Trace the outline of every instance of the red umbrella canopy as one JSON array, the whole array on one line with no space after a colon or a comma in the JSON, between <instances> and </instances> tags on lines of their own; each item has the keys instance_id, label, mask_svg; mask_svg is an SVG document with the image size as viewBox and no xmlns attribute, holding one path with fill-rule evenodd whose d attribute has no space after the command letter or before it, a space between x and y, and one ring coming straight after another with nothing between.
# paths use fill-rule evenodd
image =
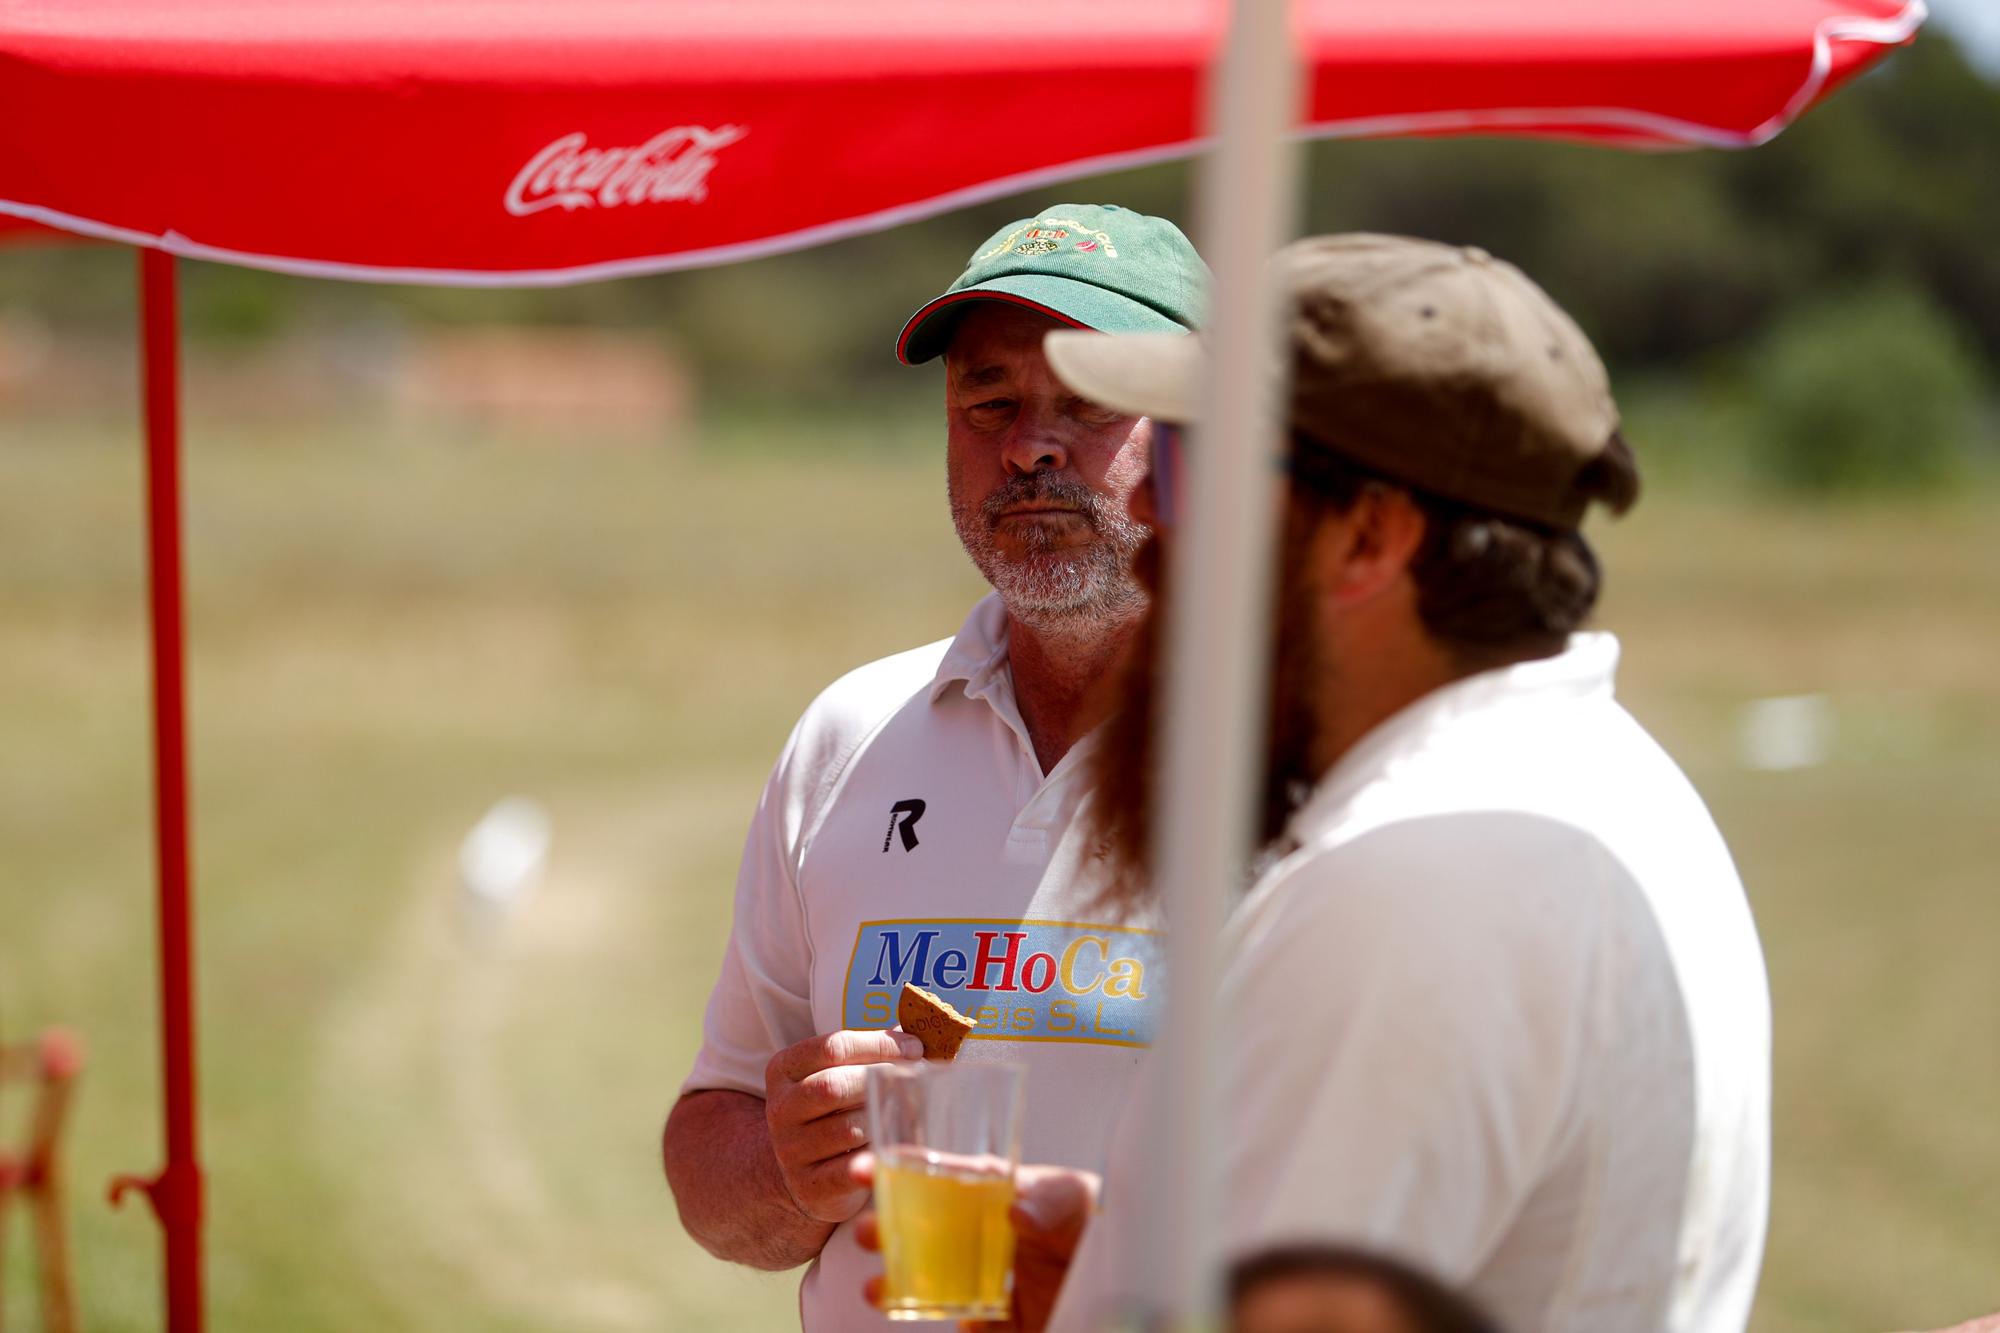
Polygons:
<instances>
[{"instance_id":1,"label":"red umbrella canopy","mask_svg":"<svg viewBox=\"0 0 2000 1333\"><path fill-rule=\"evenodd\" d=\"M1000 6L888 0L856 5L810 0L567 0L560 4L474 0L0 0L0 214L197 257L326 276L395 281L508 285L575 281L718 262L807 245L1066 177L1192 151L1198 145L1204 71L1223 30L1219 0L1012 0ZM1771 135L1922 22L1922 0L1415 0L1300 0L1301 45L1310 64L1304 122L1311 134L1372 136L1483 132L1546 134L1642 145L1753 145Z\"/></svg>"}]
</instances>

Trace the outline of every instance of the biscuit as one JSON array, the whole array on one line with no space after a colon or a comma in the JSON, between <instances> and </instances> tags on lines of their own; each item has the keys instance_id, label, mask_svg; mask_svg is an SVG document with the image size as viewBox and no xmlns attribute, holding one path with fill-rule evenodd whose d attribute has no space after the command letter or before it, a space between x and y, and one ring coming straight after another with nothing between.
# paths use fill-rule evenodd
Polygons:
<instances>
[{"instance_id":1,"label":"biscuit","mask_svg":"<svg viewBox=\"0 0 2000 1333\"><path fill-rule=\"evenodd\" d=\"M906 983L899 998L896 1016L903 1030L918 1037L924 1045L926 1059L948 1061L954 1058L966 1036L977 1026L977 1021L962 1014L946 1001L922 988Z\"/></svg>"}]
</instances>

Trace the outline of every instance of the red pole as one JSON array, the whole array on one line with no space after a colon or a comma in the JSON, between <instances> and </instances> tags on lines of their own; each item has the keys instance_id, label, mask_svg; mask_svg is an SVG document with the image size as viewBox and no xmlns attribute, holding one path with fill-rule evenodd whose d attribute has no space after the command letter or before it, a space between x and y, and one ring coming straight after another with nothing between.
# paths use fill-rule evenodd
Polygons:
<instances>
[{"instance_id":1,"label":"red pole","mask_svg":"<svg viewBox=\"0 0 2000 1333\"><path fill-rule=\"evenodd\" d=\"M149 570L155 727L155 773L161 1021L166 1165L157 1178L113 1183L113 1201L127 1184L146 1190L165 1233L167 1333L199 1333L203 1319L203 1179L197 1156L194 1029L185 716L183 605L175 258L151 248L140 250L146 429Z\"/></svg>"}]
</instances>

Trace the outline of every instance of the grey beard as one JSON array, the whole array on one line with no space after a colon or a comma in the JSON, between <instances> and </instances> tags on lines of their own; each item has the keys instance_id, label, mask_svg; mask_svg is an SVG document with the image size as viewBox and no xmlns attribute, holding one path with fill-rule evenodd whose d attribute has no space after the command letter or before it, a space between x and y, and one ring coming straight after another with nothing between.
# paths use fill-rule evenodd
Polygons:
<instances>
[{"instance_id":1,"label":"grey beard","mask_svg":"<svg viewBox=\"0 0 2000 1333\"><path fill-rule=\"evenodd\" d=\"M1073 479L1041 473L1013 479L977 505L952 503L953 524L969 557L1001 597L1012 615L1027 624L1042 627L1120 621L1138 613L1146 604L1146 595L1132 575L1132 557L1149 535L1147 529L1116 510L1116 506ZM1030 529L1023 538L1026 554L1020 558L1004 557L995 546L994 533L1005 509L1037 501L1053 501L1073 507L1097 538L1084 546L1064 545L1039 529Z\"/></svg>"}]
</instances>

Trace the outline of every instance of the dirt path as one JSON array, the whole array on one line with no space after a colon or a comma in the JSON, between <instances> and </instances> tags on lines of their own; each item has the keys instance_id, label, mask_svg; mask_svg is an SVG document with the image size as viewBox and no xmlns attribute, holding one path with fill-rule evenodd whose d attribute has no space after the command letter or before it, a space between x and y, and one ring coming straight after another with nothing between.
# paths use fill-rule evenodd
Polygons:
<instances>
[{"instance_id":1,"label":"dirt path","mask_svg":"<svg viewBox=\"0 0 2000 1333\"><path fill-rule=\"evenodd\" d=\"M326 1163L357 1163L346 1224L351 1244L374 1271L394 1272L420 1265L472 1290L436 1293L460 1313L484 1306L528 1327L617 1330L664 1327L673 1302L662 1277L659 1248L614 1217L592 1216L591 1200L559 1186L587 1125L551 1125L547 1100L528 1096L550 1042L560 1046L561 1014L617 1003L614 955L622 933L645 928L659 918L646 896L680 891L695 851L742 818L707 791L682 787L636 799L556 802L551 859L540 887L509 921L480 921L467 912L456 877L456 831L445 832L412 870L407 902L321 1031L312 1139L315 1153ZM418 1285L396 1282L396 1298ZM672 1218L662 1198L658 1217Z\"/></svg>"}]
</instances>

